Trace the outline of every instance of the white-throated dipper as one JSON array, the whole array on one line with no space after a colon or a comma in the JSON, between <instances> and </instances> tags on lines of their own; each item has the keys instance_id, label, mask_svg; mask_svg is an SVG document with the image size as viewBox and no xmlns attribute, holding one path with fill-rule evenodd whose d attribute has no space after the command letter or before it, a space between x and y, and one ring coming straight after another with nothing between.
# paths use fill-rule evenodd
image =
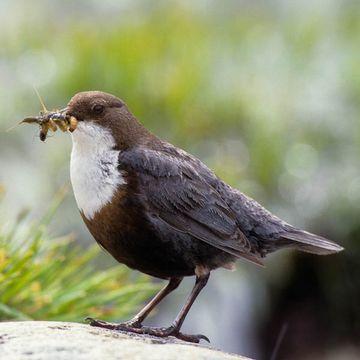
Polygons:
<instances>
[{"instance_id":1,"label":"white-throated dipper","mask_svg":"<svg viewBox=\"0 0 360 360\"><path fill-rule=\"evenodd\" d=\"M77 128L72 134L73 147L71 157L71 180L77 204L83 219L95 240L119 262L152 276L170 281L132 320L119 324L113 324L90 318L90 325L164 337L172 336L195 343L207 338L203 335L188 335L181 333L180 329L189 310L198 295L207 282L211 271L220 267L232 269L237 258L243 258L262 265L262 258L278 249L291 248L312 253L325 255L341 251L342 247L324 238L294 227L272 214L255 201L222 181L198 159L182 150L158 138L138 122L123 101L113 95L97 91L77 93L70 101L65 114L77 118ZM143 327L142 322L163 298L178 287L184 276L196 276L195 284L189 297L171 326L166 328Z\"/></svg>"}]
</instances>

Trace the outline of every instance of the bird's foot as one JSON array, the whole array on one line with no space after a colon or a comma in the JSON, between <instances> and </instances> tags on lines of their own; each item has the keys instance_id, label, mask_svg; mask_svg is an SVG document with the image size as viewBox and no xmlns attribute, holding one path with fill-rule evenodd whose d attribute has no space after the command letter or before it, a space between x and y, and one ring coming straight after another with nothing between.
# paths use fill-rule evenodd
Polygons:
<instances>
[{"instance_id":1,"label":"bird's foot","mask_svg":"<svg viewBox=\"0 0 360 360\"><path fill-rule=\"evenodd\" d=\"M193 343L199 343L201 339L210 343L210 340L204 335L199 334L195 335L184 334L179 331L176 327L172 326L167 328L159 327L150 327L144 326L136 327L130 326L126 323L122 323L124 324L119 324L116 328L116 330L131 332L138 334L144 334L164 338L172 336L181 340Z\"/></svg>"},{"instance_id":2,"label":"bird's foot","mask_svg":"<svg viewBox=\"0 0 360 360\"><path fill-rule=\"evenodd\" d=\"M179 331L175 326L171 326L167 328L159 327L150 327L144 326L138 321L136 319L125 322L119 324L111 323L94 319L89 317L84 320L88 321L91 326L104 328L112 330L117 330L139 334L144 334L164 338L171 336L187 342L195 343L199 343L201 339L210 343L210 340L204 335L200 334L194 335L184 334Z\"/></svg>"}]
</instances>

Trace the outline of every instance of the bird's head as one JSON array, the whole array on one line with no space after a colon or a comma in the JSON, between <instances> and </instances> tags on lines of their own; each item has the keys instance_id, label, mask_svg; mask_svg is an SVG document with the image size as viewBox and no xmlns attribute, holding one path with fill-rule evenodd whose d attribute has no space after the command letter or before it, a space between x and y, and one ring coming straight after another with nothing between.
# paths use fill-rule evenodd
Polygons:
<instances>
[{"instance_id":1,"label":"bird's head","mask_svg":"<svg viewBox=\"0 0 360 360\"><path fill-rule=\"evenodd\" d=\"M88 91L78 93L71 98L65 111L67 115L75 117L77 121L77 128L73 133L73 138L74 142L79 141L88 143L99 141L104 141L104 137L99 134L110 134L115 140L118 147L123 148L129 147L136 142L140 142L148 133L146 129L141 125L131 113L125 103L120 99L113 95L99 91Z\"/></svg>"},{"instance_id":2,"label":"bird's head","mask_svg":"<svg viewBox=\"0 0 360 360\"><path fill-rule=\"evenodd\" d=\"M75 117L77 121L94 122L98 123L100 125L105 126L110 121L114 121L114 118L121 117L122 114L128 112L128 110L124 102L115 96L110 94L98 91L87 91L78 93L72 97L67 106L67 114Z\"/></svg>"}]
</instances>

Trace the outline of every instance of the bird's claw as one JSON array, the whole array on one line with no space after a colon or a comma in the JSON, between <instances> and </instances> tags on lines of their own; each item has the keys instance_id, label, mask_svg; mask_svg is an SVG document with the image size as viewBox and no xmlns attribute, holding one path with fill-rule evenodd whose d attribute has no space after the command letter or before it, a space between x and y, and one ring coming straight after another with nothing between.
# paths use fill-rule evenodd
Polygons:
<instances>
[{"instance_id":1,"label":"bird's claw","mask_svg":"<svg viewBox=\"0 0 360 360\"><path fill-rule=\"evenodd\" d=\"M201 341L199 340L204 340L210 343L210 342L209 338L202 334L198 334L194 335L184 334L179 332L175 337L181 340L194 343L198 343Z\"/></svg>"},{"instance_id":2,"label":"bird's claw","mask_svg":"<svg viewBox=\"0 0 360 360\"><path fill-rule=\"evenodd\" d=\"M85 320L85 321L89 323L90 326L99 327L108 329L112 330L115 330L118 325L118 324L106 322L101 320L94 319L90 317L86 317Z\"/></svg>"}]
</instances>

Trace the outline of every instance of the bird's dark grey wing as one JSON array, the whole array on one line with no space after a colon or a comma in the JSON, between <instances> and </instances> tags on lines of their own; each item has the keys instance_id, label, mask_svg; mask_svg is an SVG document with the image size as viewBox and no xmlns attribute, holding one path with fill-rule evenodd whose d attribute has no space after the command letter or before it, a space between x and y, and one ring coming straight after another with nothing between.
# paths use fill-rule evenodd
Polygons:
<instances>
[{"instance_id":1,"label":"bird's dark grey wing","mask_svg":"<svg viewBox=\"0 0 360 360\"><path fill-rule=\"evenodd\" d=\"M207 183L216 191L231 210L236 219L238 227L250 242L253 249L263 257L272 252L284 247L292 247L304 251L320 254L327 254L341 251L342 247L329 240L322 237L297 228L287 223L270 212L253 199L226 184L219 178L197 158L167 143L163 143L163 150L168 154L184 161L200 174L203 181Z\"/></svg>"},{"instance_id":2,"label":"bird's dark grey wing","mask_svg":"<svg viewBox=\"0 0 360 360\"><path fill-rule=\"evenodd\" d=\"M252 252L251 243L241 231L237 222L236 216L214 188L205 181L193 165L183 157L174 155L158 150L153 150L142 148L137 148L119 153L119 169L135 173L140 193L146 198L146 205L150 211L178 231L184 232L219 249L238 257L243 257L256 263L261 264L259 257Z\"/></svg>"}]
</instances>

